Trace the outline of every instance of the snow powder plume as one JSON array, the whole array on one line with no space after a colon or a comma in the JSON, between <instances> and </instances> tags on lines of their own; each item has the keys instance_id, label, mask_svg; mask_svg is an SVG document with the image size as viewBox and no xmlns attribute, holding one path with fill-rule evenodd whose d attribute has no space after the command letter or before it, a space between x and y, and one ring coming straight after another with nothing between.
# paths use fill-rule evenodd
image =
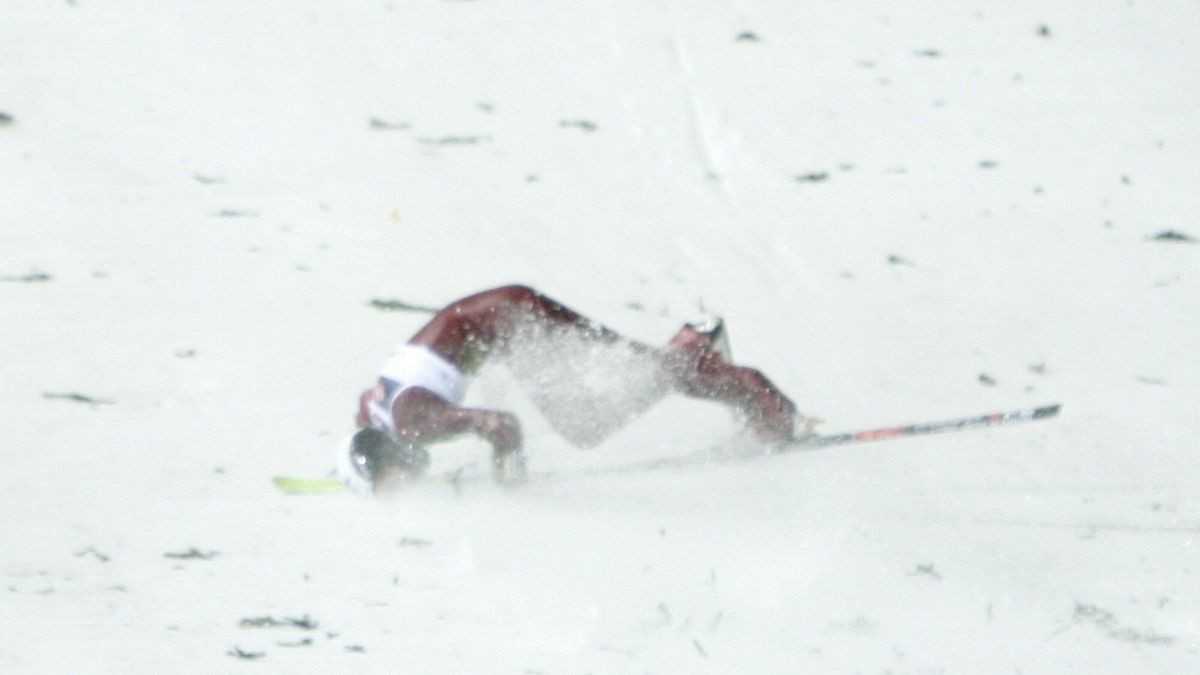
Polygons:
<instances>
[{"instance_id":1,"label":"snow powder plume","mask_svg":"<svg viewBox=\"0 0 1200 675\"><path fill-rule=\"evenodd\" d=\"M542 326L532 326L523 330L510 344L503 362L556 431L574 444L585 447L595 445L661 399L668 392L667 379L657 357L623 342L599 342L575 333Z\"/></svg>"}]
</instances>

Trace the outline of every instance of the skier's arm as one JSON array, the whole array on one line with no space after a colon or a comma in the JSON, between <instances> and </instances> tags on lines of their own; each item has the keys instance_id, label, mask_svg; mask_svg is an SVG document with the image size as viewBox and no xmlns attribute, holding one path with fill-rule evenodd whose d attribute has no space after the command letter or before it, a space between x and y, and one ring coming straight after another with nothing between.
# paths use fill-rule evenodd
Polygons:
<instances>
[{"instance_id":1,"label":"skier's arm","mask_svg":"<svg viewBox=\"0 0 1200 675\"><path fill-rule=\"evenodd\" d=\"M493 446L494 454L498 456L521 452L522 440L520 426L516 417L510 413L500 411L463 407L448 402L428 391L418 388L405 390L393 404L393 417L397 432L407 440L420 444L425 444L447 439L466 433L474 433Z\"/></svg>"}]
</instances>

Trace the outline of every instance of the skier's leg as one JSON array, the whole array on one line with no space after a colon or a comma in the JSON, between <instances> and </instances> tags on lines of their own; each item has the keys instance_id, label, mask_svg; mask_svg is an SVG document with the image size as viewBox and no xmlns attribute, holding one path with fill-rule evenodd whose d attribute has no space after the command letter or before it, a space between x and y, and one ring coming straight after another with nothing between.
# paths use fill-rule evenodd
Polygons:
<instances>
[{"instance_id":1,"label":"skier's leg","mask_svg":"<svg viewBox=\"0 0 1200 675\"><path fill-rule=\"evenodd\" d=\"M686 324L670 342L667 355L664 361L673 389L686 395L725 403L747 417L748 424L765 440L783 440L793 436L796 413L796 406L759 370L730 363L717 347L721 329L720 324L712 333L703 331Z\"/></svg>"},{"instance_id":2,"label":"skier's leg","mask_svg":"<svg viewBox=\"0 0 1200 675\"><path fill-rule=\"evenodd\" d=\"M669 389L661 367L660 351L629 339L527 286L511 285L484 291L451 303L412 339L442 348L465 373L474 370L484 356L499 355L521 383L533 402L556 431L573 444L583 447L596 445L660 400Z\"/></svg>"},{"instance_id":3,"label":"skier's leg","mask_svg":"<svg viewBox=\"0 0 1200 675\"><path fill-rule=\"evenodd\" d=\"M509 285L480 292L449 304L413 337L412 341L429 345L457 357L472 349L486 353L506 350L512 341L527 332L530 336L550 332L564 332L586 340L609 343L623 341L620 335L526 286L520 285Z\"/></svg>"},{"instance_id":4,"label":"skier's leg","mask_svg":"<svg viewBox=\"0 0 1200 675\"><path fill-rule=\"evenodd\" d=\"M473 369L479 357L494 353L511 355L515 375L525 383L531 398L556 430L575 445L591 447L635 419L671 389L690 396L722 402L747 415L749 424L765 438L778 439L790 437L796 408L760 371L731 364L713 346L713 335L685 325L665 349L654 348L628 339L526 286L514 285L483 291L450 304L413 338L415 342L441 346L465 372ZM600 379L617 385L598 392L583 383Z\"/></svg>"}]
</instances>

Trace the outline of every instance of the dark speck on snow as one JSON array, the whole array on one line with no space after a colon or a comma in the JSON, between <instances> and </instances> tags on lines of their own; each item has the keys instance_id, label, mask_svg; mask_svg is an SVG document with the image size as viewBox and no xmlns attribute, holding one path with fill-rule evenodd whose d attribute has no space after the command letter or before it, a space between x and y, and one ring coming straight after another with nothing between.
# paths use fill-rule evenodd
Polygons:
<instances>
[{"instance_id":1,"label":"dark speck on snow","mask_svg":"<svg viewBox=\"0 0 1200 675\"><path fill-rule=\"evenodd\" d=\"M1166 230L1154 235L1150 239L1154 241L1173 242L1196 243L1196 239L1186 234L1172 230Z\"/></svg>"},{"instance_id":2,"label":"dark speck on snow","mask_svg":"<svg viewBox=\"0 0 1200 675\"><path fill-rule=\"evenodd\" d=\"M796 176L796 180L799 182L815 183L822 182L828 179L829 175L828 172L813 172Z\"/></svg>"}]
</instances>

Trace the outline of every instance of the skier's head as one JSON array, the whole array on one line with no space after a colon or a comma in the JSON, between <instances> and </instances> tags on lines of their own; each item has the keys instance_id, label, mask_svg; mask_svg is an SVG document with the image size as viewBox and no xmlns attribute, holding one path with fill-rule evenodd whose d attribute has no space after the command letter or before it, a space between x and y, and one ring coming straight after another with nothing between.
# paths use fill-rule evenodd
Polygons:
<instances>
[{"instance_id":1,"label":"skier's head","mask_svg":"<svg viewBox=\"0 0 1200 675\"><path fill-rule=\"evenodd\" d=\"M343 477L352 487L365 491L376 491L406 480L421 476L428 467L430 460L428 452L422 447L393 438L380 430L368 427L360 430L353 435L348 449L349 469Z\"/></svg>"}]
</instances>

